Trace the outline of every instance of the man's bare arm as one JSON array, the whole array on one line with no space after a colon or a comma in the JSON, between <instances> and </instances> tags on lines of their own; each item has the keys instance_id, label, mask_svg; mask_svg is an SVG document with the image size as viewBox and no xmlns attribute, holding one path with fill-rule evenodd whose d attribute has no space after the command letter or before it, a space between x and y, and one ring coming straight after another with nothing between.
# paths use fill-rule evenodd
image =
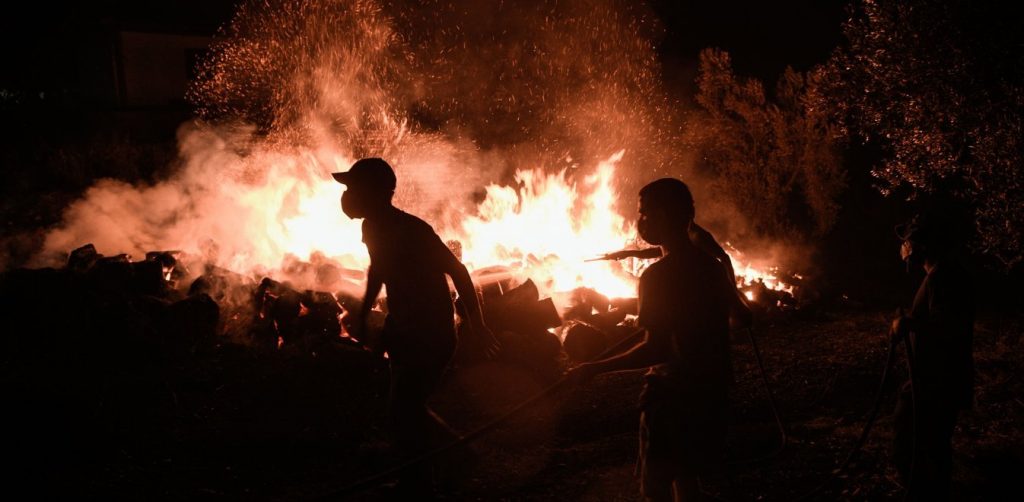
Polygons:
<instances>
[{"instance_id":1,"label":"man's bare arm","mask_svg":"<svg viewBox=\"0 0 1024 502\"><path fill-rule=\"evenodd\" d=\"M450 276L461 301L466 310L467 319L474 334L482 340L486 347L486 351L489 356L494 356L500 347L496 339L484 322L480 305L470 274L464 265L452 254L448 252L449 257L445 264L445 272Z\"/></svg>"},{"instance_id":2,"label":"man's bare arm","mask_svg":"<svg viewBox=\"0 0 1024 502\"><path fill-rule=\"evenodd\" d=\"M382 288L383 284L382 280L379 274L375 272L373 265L371 264L368 269L366 287L356 323L355 328L357 335L357 339L365 333L366 321L371 311Z\"/></svg>"},{"instance_id":3,"label":"man's bare arm","mask_svg":"<svg viewBox=\"0 0 1024 502\"><path fill-rule=\"evenodd\" d=\"M602 360L583 364L575 368L570 372L569 377L581 381L585 381L599 374L645 368L659 364L667 361L666 354L668 353L660 337L648 331L645 340L625 353Z\"/></svg>"},{"instance_id":4,"label":"man's bare arm","mask_svg":"<svg viewBox=\"0 0 1024 502\"><path fill-rule=\"evenodd\" d=\"M751 328L753 324L753 314L742 292L736 287L735 282L730 282L727 288L730 293L726 295L729 306L729 311L730 327L734 329L739 328ZM727 279L732 280L731 275ZM728 277L728 270L726 270L727 275Z\"/></svg>"},{"instance_id":5,"label":"man's bare arm","mask_svg":"<svg viewBox=\"0 0 1024 502\"><path fill-rule=\"evenodd\" d=\"M449 262L447 268L446 273L451 277L456 290L466 309L468 320L474 327L484 324L480 306L473 283L466 267L453 256Z\"/></svg>"}]
</instances>

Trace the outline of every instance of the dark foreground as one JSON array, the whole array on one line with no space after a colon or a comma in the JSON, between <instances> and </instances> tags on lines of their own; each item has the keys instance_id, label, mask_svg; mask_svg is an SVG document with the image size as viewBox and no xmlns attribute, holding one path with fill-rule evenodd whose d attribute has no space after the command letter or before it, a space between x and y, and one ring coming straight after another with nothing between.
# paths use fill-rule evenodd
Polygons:
<instances>
[{"instance_id":1,"label":"dark foreground","mask_svg":"<svg viewBox=\"0 0 1024 502\"><path fill-rule=\"evenodd\" d=\"M5 492L50 499L203 499L302 500L329 496L391 464L382 424L387 374L384 363L364 351L342 346L312 354L286 351L259 352L227 343L183 354L164 355L161 344L134 338L129 326L112 333L73 330L76 323L58 297L44 309L54 320L20 315L21 325L6 324L3 361ZM788 423L789 441L782 452L755 464L744 461L777 451L778 437L745 334L735 335L734 352L737 374L730 438L730 480L717 480L712 488L730 500L793 500L821 485L855 441L869 411L885 358L887 313L859 310L839 310L806 318L793 318L760 328L757 334L782 415ZM602 376L583 388L567 389L473 444L476 462L461 469L439 497L448 500L638 500L638 487L633 475L637 419L634 405L642 383L641 373ZM955 437L954 488L957 500L1003 500L1021 495L1015 478L1024 470L1024 429L1022 318L982 317L976 327L977 396L975 409L963 417ZM527 368L503 362L467 364L451 374L435 399L435 410L459 431L468 432L549 384ZM882 414L859 459L848 472L811 496L811 500L899 500L903 493L887 460L894 396L890 390L882 406ZM380 501L393 495L386 483L345 498ZM86 314L98 318L119 314L100 310ZM97 325L96 319L81 319L81 325Z\"/></svg>"}]
</instances>

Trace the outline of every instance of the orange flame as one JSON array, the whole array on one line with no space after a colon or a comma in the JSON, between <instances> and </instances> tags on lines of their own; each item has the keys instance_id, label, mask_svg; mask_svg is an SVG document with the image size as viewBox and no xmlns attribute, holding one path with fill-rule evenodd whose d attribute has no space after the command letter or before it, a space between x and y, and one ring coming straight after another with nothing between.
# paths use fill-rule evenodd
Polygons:
<instances>
[{"instance_id":1,"label":"orange flame","mask_svg":"<svg viewBox=\"0 0 1024 502\"><path fill-rule=\"evenodd\" d=\"M636 242L635 226L615 211L614 205L618 197L613 184L614 169L625 153L621 150L599 163L593 174L584 177L579 184L572 182L564 169L554 174L540 168L520 170L515 175L516 187L493 184L486 187L486 195L474 214L466 216L453 228L438 228L439 235L462 243L463 261L471 271L496 266L507 267L513 277L520 281L532 279L547 296L568 292L580 287L589 287L611 298L635 297L638 268L626 266L643 264L585 260L598 253L625 248ZM261 208L270 233L267 246L272 256L283 252L305 257L319 251L349 268L364 269L369 259L361 240L359 222L345 218L337 205L342 187L334 183L303 184L276 170L271 170L267 183L242 197L251 208ZM792 292L792 287L779 280L771 267L759 268L744 260L744 255L726 242L740 286L747 286L760 279L770 289ZM343 167L349 160L338 158L336 164Z\"/></svg>"},{"instance_id":2,"label":"orange flame","mask_svg":"<svg viewBox=\"0 0 1024 502\"><path fill-rule=\"evenodd\" d=\"M422 13L455 29L416 34L425 44L395 33L396 21L373 1L249 2L212 50L193 92L205 111L246 120L248 107L235 104L257 102L274 108L273 141L256 134L253 126L218 127L193 122L179 132L182 169L167 181L135 187L113 180L101 180L65 212L65 224L47 234L40 260L61 261L60 254L92 241L102 253L127 251L137 257L152 249L180 249L202 261L245 274L284 275L288 258L323 256L348 269L365 270L368 260L358 222L344 217L338 204L343 188L325 175L351 166L355 151L367 151L400 160L399 180L408 188L415 172L428 172L430 194L459 199L468 192L450 185L457 176L474 189L493 175L482 168L464 169L460 159L477 147L463 148L464 138L417 129L401 106L412 96L429 96L425 110L471 132L492 126L457 122L477 109L504 109L510 119L527 121L543 108L559 119L529 135L567 132L575 140L585 128L586 152L599 145L620 145L664 155L660 127L669 104L661 93L654 44L642 38L644 19L615 12L617 3L587 5L588 13L552 17L545 3L506 19L517 34L522 29L528 44L494 45L491 30L464 30L444 17L465 9L429 6L406 11L410 20ZM555 173L538 168L517 171L517 187L489 185L483 202L469 214L443 215L454 224L436 227L440 236L461 241L464 260L472 271L501 264L520 280L531 278L549 296L585 285L611 297L634 297L639 260L585 262L586 258L633 245L636 228L614 210L613 175L622 150L597 165L592 174L574 182L565 170ZM786 288L768 268L751 266L730 248L738 276L748 282L761 277L769 288ZM502 89L486 96L468 95L455 100L448 94L465 75L483 78L481 89ZM494 54L521 52L527 47L539 57L504 60L494 72ZM526 76L507 86L509 72ZM589 44L595 33L602 33L602 44ZM295 282L297 288L311 288L317 284Z\"/></svg>"},{"instance_id":3,"label":"orange flame","mask_svg":"<svg viewBox=\"0 0 1024 502\"><path fill-rule=\"evenodd\" d=\"M737 286L740 287L750 286L759 281L763 283L765 287L772 290L781 291L791 294L794 292L794 287L784 282L777 277L778 271L778 267L770 265L758 268L752 262L746 261L744 253L740 252L730 242L724 242L724 248L729 255L733 265L737 281ZM750 300L754 300L753 295L748 292L746 295Z\"/></svg>"},{"instance_id":4,"label":"orange flame","mask_svg":"<svg viewBox=\"0 0 1024 502\"><path fill-rule=\"evenodd\" d=\"M315 254L350 270L364 271L370 261L362 240L360 222L343 216L339 202L344 187L326 177L326 172L346 170L353 159L332 149L277 151L268 145L244 156L207 148L221 156L193 164L168 184L136 189L112 182L92 188L93 195L73 205L65 217L71 223L47 235L48 248L67 249L92 240L102 252L123 251L126 243L133 254L144 254L149 249L180 249L202 261L245 274L289 277L284 264L296 257L316 262ZM614 209L618 196L613 181L617 163L624 157L621 149L597 165L592 174L574 180L565 169L554 173L541 168L519 170L514 177L518 186L487 185L484 200L469 214L457 214L452 225L435 227L443 238L461 242L463 260L471 271L496 266L505 266L516 280L533 279L543 294L554 297L581 287L591 288L610 298L635 297L637 275L646 264L639 260L587 262L595 255L636 245L636 228ZM727 242L726 251L731 255L740 287L761 279L768 288L792 292L792 287L779 280L770 266L754 265ZM146 239L125 239L129 229L150 231ZM293 284L300 289L315 288L319 285L298 278ZM198 193L185 208L177 206L192 192ZM169 217L136 218L148 212ZM169 224L147 225L154 218ZM173 219L180 212L193 217ZM348 279L358 278L359 273L346 275Z\"/></svg>"},{"instance_id":5,"label":"orange flame","mask_svg":"<svg viewBox=\"0 0 1024 502\"><path fill-rule=\"evenodd\" d=\"M518 190L508 186L488 185L486 198L478 208L478 214L468 217L451 235L463 242L464 260L471 269L500 264L509 267L519 279L531 278L549 293L565 292L584 286L593 288L610 297L635 297L635 278L615 262L584 262L587 258L601 251L621 249L629 243L636 231L612 208L617 197L612 186L612 177L616 163L622 158L624 152L620 151L599 164L594 174L584 178L582 187L575 186L568 181L564 170L556 174L546 174L539 169L518 171L515 178L522 187Z\"/></svg>"},{"instance_id":6,"label":"orange flame","mask_svg":"<svg viewBox=\"0 0 1024 502\"><path fill-rule=\"evenodd\" d=\"M505 266L519 282L531 278L547 296L567 292L580 287L590 287L611 298L636 296L637 269L625 266L637 264L611 261L586 262L597 253L625 248L636 242L635 226L615 211L614 205L619 196L614 189L613 178L617 164L625 153L621 150L599 163L592 175L585 176L579 184L572 182L565 169L553 174L540 168L519 170L514 177L518 187L492 184L486 187L486 195L474 214L466 216L452 228L437 228L444 239L456 239L462 244L463 260L471 271L496 266ZM274 159L263 183L237 194L236 200L250 211L248 221L266 232L251 254L235 255L227 266L247 270L279 262L287 254L304 257L320 252L348 268L365 270L369 257L361 241L360 224L342 215L338 203L343 187L333 182L311 182L319 177L310 175L324 163L325 155L293 156ZM771 267L756 267L728 242L724 244L733 261L739 286L747 286L760 279L770 289L792 292L792 287L779 280ZM338 171L351 162L346 158L326 156Z\"/></svg>"}]
</instances>

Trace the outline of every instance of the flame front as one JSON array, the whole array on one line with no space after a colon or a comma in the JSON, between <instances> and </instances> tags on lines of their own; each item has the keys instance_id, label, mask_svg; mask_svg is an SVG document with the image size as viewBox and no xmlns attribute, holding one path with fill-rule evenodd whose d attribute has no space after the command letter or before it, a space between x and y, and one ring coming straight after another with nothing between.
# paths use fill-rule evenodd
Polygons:
<instances>
[{"instance_id":1,"label":"flame front","mask_svg":"<svg viewBox=\"0 0 1024 502\"><path fill-rule=\"evenodd\" d=\"M582 183L575 183L565 169L551 173L541 168L518 170L515 175L516 186L488 185L485 197L472 214L464 216L455 226L436 228L445 240L456 240L462 245L462 260L472 272L502 266L517 281L533 280L545 294L554 295L583 287L591 288L610 298L635 297L638 269L617 261L586 261L601 253L625 248L636 244L636 227L616 211L614 206L619 197L614 187L615 167L625 153L622 149L597 165L592 174L581 177ZM338 201L343 188L332 182L314 182L292 176L297 168L311 174L317 161L310 158L305 165L300 158L277 159L264 185L239 194L237 198L253 215L248 219L265 229L260 253L236 255L225 264L244 270L257 268L272 273L286 255L306 258L321 253L347 268L364 269L368 264L368 256L362 243L359 222L348 219L341 213ZM759 280L770 289L792 292L792 287L778 279L770 268L758 268L743 260L743 254L726 242L737 277L738 286L747 286Z\"/></svg>"},{"instance_id":2,"label":"flame front","mask_svg":"<svg viewBox=\"0 0 1024 502\"><path fill-rule=\"evenodd\" d=\"M478 214L466 218L453 235L464 245L464 260L472 270L500 264L509 267L519 279L531 278L547 292L567 292L579 287L590 287L609 297L635 297L635 278L615 262L585 262L599 252L621 249L631 240L634 230L612 207L617 199L612 183L615 166L625 152L620 151L598 165L594 174L584 177L582 193L568 181L565 170L555 174L546 174L541 169L517 171L515 179L521 188L491 185L487 189L487 196L478 209Z\"/></svg>"},{"instance_id":3,"label":"flame front","mask_svg":"<svg viewBox=\"0 0 1024 502\"><path fill-rule=\"evenodd\" d=\"M462 244L464 262L471 271L501 266L520 282L531 278L547 294L567 292L579 287L590 287L609 297L635 297L635 276L617 262L586 262L598 253L624 248L634 239L635 229L613 207L618 197L613 186L615 166L625 152L619 151L603 162L577 186L565 170L550 174L541 168L518 170L515 176L517 187L492 184L486 187L486 195L475 211L451 228L437 227L439 233L445 240L457 240ZM263 185L238 194L236 198L250 212L249 222L265 229L253 254L243 253L232 257L223 264L237 270L259 269L272 273L287 254L306 259L317 252L348 268L363 269L368 265L368 256L362 243L359 222L348 219L340 212L339 199L344 187L332 182L311 183L293 175L297 170L308 171L313 165L304 166L300 159L278 159Z\"/></svg>"},{"instance_id":4,"label":"flame front","mask_svg":"<svg viewBox=\"0 0 1024 502\"><path fill-rule=\"evenodd\" d=\"M751 262L744 261L744 253L740 252L730 242L725 242L724 247L730 258L736 275L737 287L748 287L757 283L761 283L768 289L793 294L794 287L778 278L778 267L770 265L759 268L754 266ZM751 293L747 291L746 295L749 300L756 300Z\"/></svg>"},{"instance_id":5,"label":"flame front","mask_svg":"<svg viewBox=\"0 0 1024 502\"><path fill-rule=\"evenodd\" d=\"M137 190L117 184L98 185L90 196L70 207L67 218L78 223L50 233L47 244L58 249L71 249L83 242L94 242L101 252L125 252L138 257L153 249L179 249L203 262L245 274L278 276L301 288L328 287L286 271L286 264L294 260L328 261L354 272L366 270L369 258L362 240L360 222L343 216L339 203L344 187L327 177L327 172L346 169L352 159L333 151L263 151L217 159L220 167L233 175L210 175L204 163L188 167L173 184ZM461 242L463 261L472 272L502 266L517 281L533 280L544 294L554 296L582 287L591 288L610 298L635 297L638 272L644 264L638 261L586 261L600 254L636 245L636 228L614 209L620 197L614 186L616 165L624 156L622 149L599 163L590 175L576 176L564 169L554 172L541 167L516 171L516 186L487 185L484 200L467 214L458 214L453 225L434 225L442 238ZM792 292L792 287L779 280L770 265L753 266L730 243L724 243L736 271L738 286L748 286L759 280L769 289ZM176 204L178 191L193 194L188 204ZM133 216L154 213L139 224ZM244 175L249 169L262 174L254 179ZM143 224L153 219L171 223L163 225ZM134 230L135 240L123 237Z\"/></svg>"},{"instance_id":6,"label":"flame front","mask_svg":"<svg viewBox=\"0 0 1024 502\"><path fill-rule=\"evenodd\" d=\"M370 0L246 1L211 51L190 94L201 114L216 120L189 122L179 130L179 171L153 185L101 180L66 210L63 224L48 233L38 261L47 265L59 263L66 252L91 241L101 253L129 253L136 258L151 250L181 250L200 261L252 276L267 275L290 281L298 288L334 289L296 262L330 263L352 271L364 271L369 261L358 223L343 216L338 203L344 187L330 180L328 173L345 170L361 155L380 155L396 166L399 183L395 205L430 221L443 238L461 242L464 262L474 271L503 266L519 281L530 278L549 296L587 286L609 297L634 297L640 260L589 262L585 259L635 244L635 228L613 206L636 195L616 193L613 181L625 149L594 165L553 168L558 158L598 158L620 148L629 149L630 177L635 180L667 174L688 177L690 173L653 168L682 165L668 99L660 91L658 58L652 42L644 38L648 19L618 2L542 2L527 8L483 1L395 5ZM729 248L741 286L759 277L769 289L786 289L767 266L752 267ZM486 184L517 167L514 186ZM462 205L481 186L486 186L484 200L474 207ZM345 274L349 286L358 286L359 272Z\"/></svg>"}]
</instances>

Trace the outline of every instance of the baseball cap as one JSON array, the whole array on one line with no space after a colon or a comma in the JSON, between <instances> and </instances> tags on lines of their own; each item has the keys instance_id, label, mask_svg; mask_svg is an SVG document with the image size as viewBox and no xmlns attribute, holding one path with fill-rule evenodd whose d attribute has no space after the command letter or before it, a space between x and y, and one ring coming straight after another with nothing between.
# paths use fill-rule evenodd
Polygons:
<instances>
[{"instance_id":1,"label":"baseball cap","mask_svg":"<svg viewBox=\"0 0 1024 502\"><path fill-rule=\"evenodd\" d=\"M394 191L396 187L396 175L391 166L381 158L364 158L355 162L348 171L332 173L333 178L337 181L350 187L362 187L381 190Z\"/></svg>"}]
</instances>

